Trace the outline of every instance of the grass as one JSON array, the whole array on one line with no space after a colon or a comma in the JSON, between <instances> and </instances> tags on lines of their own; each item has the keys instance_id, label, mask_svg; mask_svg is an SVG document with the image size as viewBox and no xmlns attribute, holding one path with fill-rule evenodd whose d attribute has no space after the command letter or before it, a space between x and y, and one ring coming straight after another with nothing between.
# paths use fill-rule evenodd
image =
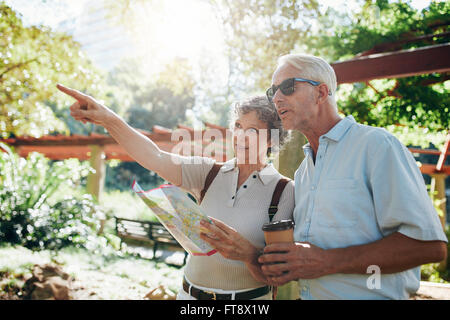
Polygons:
<instances>
[{"instance_id":1,"label":"grass","mask_svg":"<svg viewBox=\"0 0 450 320\"><path fill-rule=\"evenodd\" d=\"M114 216L131 219L138 220L153 221L157 221L156 217L140 198L131 192L122 192L117 190L107 193L103 193L100 200L101 205L106 211L110 217Z\"/></svg>"},{"instance_id":2,"label":"grass","mask_svg":"<svg viewBox=\"0 0 450 320\"><path fill-rule=\"evenodd\" d=\"M0 247L0 299L5 298L21 298L21 290L27 278L31 276L31 272L34 264L42 264L51 263L59 265L63 270L74 278L72 299L118 300L137 300L144 299L145 295L153 289L162 286L176 295L179 289L183 273L182 269L169 266L161 262L157 262L128 255L104 255L94 254L84 249L68 247L58 251L45 250L34 252L23 247L3 244Z\"/></svg>"},{"instance_id":3,"label":"grass","mask_svg":"<svg viewBox=\"0 0 450 320\"><path fill-rule=\"evenodd\" d=\"M56 251L47 250L33 251L21 246L15 246L0 242L0 299L20 299L25 281L30 277L34 265L52 263L59 265L63 270L74 278L75 290L74 299L142 299L150 291L161 286L175 294L179 289L182 279L183 270L160 262L140 258L135 255L125 254L119 251L109 250L100 253L74 247L69 247ZM155 216L140 198L131 192L115 191L103 194L100 203L106 214L106 223L104 229L104 235L115 249L119 249L120 239L115 236L115 224L114 217L120 217L148 221L158 221Z\"/></svg>"},{"instance_id":4,"label":"grass","mask_svg":"<svg viewBox=\"0 0 450 320\"><path fill-rule=\"evenodd\" d=\"M156 217L140 198L132 192L121 191L117 190L117 191L108 192L103 193L100 202L106 213L106 220L104 230L106 234L111 234L115 233L115 222L114 217L126 218L135 220L150 221L158 222Z\"/></svg>"}]
</instances>

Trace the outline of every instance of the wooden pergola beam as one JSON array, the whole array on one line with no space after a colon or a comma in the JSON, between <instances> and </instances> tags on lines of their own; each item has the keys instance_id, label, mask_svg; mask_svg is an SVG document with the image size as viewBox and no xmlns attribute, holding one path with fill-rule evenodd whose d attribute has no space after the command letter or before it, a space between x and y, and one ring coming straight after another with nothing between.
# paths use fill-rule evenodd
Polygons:
<instances>
[{"instance_id":1,"label":"wooden pergola beam","mask_svg":"<svg viewBox=\"0 0 450 320\"><path fill-rule=\"evenodd\" d=\"M355 56L355 58L369 55L377 53L381 53L390 51L394 51L401 50L403 45L410 43L424 42L429 43L434 43L435 39L443 37L443 38L447 38L450 36L450 32L443 32L441 33L429 34L400 39L396 41L392 42L386 42L376 45L371 49L363 52Z\"/></svg>"},{"instance_id":2,"label":"wooden pergola beam","mask_svg":"<svg viewBox=\"0 0 450 320\"><path fill-rule=\"evenodd\" d=\"M28 146L34 148L39 147L46 149L45 147L49 147L48 149L60 147L68 147L98 145L102 146L113 145L117 145L117 143L111 136L102 134L95 134L95 133L88 136L81 135L77 135L66 136L62 135L52 136L46 136L38 138L30 137L20 137L4 139L0 139L1 142L17 147L24 147ZM198 130L182 125L178 125L178 129L174 130L169 129L159 126L155 126L152 128L152 132L137 129L139 132L158 144L171 144L179 142L173 139L178 136L177 131L183 131L187 132L191 140L208 140L202 143L209 143L208 139L211 135L211 129L219 130L222 135L222 140L227 138L227 128L206 123L208 129Z\"/></svg>"},{"instance_id":3,"label":"wooden pergola beam","mask_svg":"<svg viewBox=\"0 0 450 320\"><path fill-rule=\"evenodd\" d=\"M442 152L436 149L435 150L431 149L426 149L412 148L408 148L411 153L425 154L434 155L438 155L438 156L442 154ZM448 151L447 150L446 155L450 155L450 151Z\"/></svg>"},{"instance_id":4,"label":"wooden pergola beam","mask_svg":"<svg viewBox=\"0 0 450 320\"><path fill-rule=\"evenodd\" d=\"M419 168L422 174L432 175L441 173L447 175L447 176L450 175L450 166L443 166L440 172L436 170L436 165L432 164L421 164L421 165Z\"/></svg>"},{"instance_id":5,"label":"wooden pergola beam","mask_svg":"<svg viewBox=\"0 0 450 320\"><path fill-rule=\"evenodd\" d=\"M97 145L101 145L118 144L111 136L96 134L86 136L79 135L65 136L45 136L45 139L40 138L24 137L12 138L1 140L3 142L15 146L72 146L76 145L81 146ZM149 133L147 134L143 134L149 137L154 141L170 141L172 135L163 133Z\"/></svg>"},{"instance_id":6,"label":"wooden pergola beam","mask_svg":"<svg viewBox=\"0 0 450 320\"><path fill-rule=\"evenodd\" d=\"M378 54L369 55L341 62L332 63L332 66L336 73L338 84L346 83L364 82L376 79L395 78L399 78L422 74L427 74L437 72L446 72L450 71L450 43L448 43L417 48Z\"/></svg>"}]
</instances>

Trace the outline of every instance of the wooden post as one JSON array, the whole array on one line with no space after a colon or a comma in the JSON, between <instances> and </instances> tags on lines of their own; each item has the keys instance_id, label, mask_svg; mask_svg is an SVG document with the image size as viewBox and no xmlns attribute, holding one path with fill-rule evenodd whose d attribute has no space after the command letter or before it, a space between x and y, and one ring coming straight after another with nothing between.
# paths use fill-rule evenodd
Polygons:
<instances>
[{"instance_id":1,"label":"wooden post","mask_svg":"<svg viewBox=\"0 0 450 320\"><path fill-rule=\"evenodd\" d=\"M432 174L431 177L432 177L431 184L431 191L437 193L433 196L434 200L439 200L439 204L438 208L441 210L442 215L439 216L442 226L445 231L446 221L446 203L445 184L445 180L447 175L442 173L437 173L439 174Z\"/></svg>"},{"instance_id":2,"label":"wooden post","mask_svg":"<svg viewBox=\"0 0 450 320\"><path fill-rule=\"evenodd\" d=\"M90 193L99 203L103 189L105 177L105 155L103 150L103 146L97 145L90 145L91 154L89 162L91 167L95 170L95 173L89 173L87 180L87 192ZM100 235L103 231L104 225L106 221L106 218L103 213L98 212L96 213L100 221L100 226L98 232Z\"/></svg>"},{"instance_id":3,"label":"wooden post","mask_svg":"<svg viewBox=\"0 0 450 320\"><path fill-rule=\"evenodd\" d=\"M99 201L103 188L105 176L105 162L104 160L105 156L103 151L103 147L98 145L90 145L91 154L89 162L91 167L95 170L95 173L89 173L87 180L87 192L94 196L97 201Z\"/></svg>"},{"instance_id":4,"label":"wooden post","mask_svg":"<svg viewBox=\"0 0 450 320\"><path fill-rule=\"evenodd\" d=\"M440 209L441 213L439 217L444 231L445 231L447 211L446 213L446 203L445 184L445 180L447 175L443 173L437 173L430 176L432 177L431 184L431 189L433 202L434 201L438 200L439 202L438 208ZM447 261L445 260L439 264L439 270L446 270L447 266Z\"/></svg>"},{"instance_id":5,"label":"wooden post","mask_svg":"<svg viewBox=\"0 0 450 320\"><path fill-rule=\"evenodd\" d=\"M292 137L285 145L282 149L279 154L274 160L274 165L280 173L289 178L294 179L295 172L304 158L304 153L302 147L307 142L305 137L299 131L292 131L291 133ZM277 300L294 300L299 298L299 289L297 281L292 281L278 288Z\"/></svg>"}]
</instances>

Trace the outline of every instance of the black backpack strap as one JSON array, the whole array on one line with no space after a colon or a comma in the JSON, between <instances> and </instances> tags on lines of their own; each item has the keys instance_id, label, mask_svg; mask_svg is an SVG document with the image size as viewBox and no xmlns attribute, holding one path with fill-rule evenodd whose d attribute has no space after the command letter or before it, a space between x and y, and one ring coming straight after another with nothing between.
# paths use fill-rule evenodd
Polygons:
<instances>
[{"instance_id":1,"label":"black backpack strap","mask_svg":"<svg viewBox=\"0 0 450 320\"><path fill-rule=\"evenodd\" d=\"M285 187L289 181L292 181L290 179L283 177L278 182L274 190L272 198L271 203L268 210L269 218L270 223L278 210L278 205L281 195L283 192Z\"/></svg>"},{"instance_id":2,"label":"black backpack strap","mask_svg":"<svg viewBox=\"0 0 450 320\"><path fill-rule=\"evenodd\" d=\"M208 174L205 181L204 187L200 194L199 204L200 203L201 203L209 187L215 178L218 173L219 169L222 167L223 163L218 163L216 162L211 169Z\"/></svg>"}]
</instances>

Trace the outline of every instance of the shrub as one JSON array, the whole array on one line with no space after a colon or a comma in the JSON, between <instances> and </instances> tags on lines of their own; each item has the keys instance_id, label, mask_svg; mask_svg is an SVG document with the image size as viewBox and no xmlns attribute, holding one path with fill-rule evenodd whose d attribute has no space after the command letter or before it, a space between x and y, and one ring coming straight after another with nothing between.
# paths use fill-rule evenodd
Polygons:
<instances>
[{"instance_id":1,"label":"shrub","mask_svg":"<svg viewBox=\"0 0 450 320\"><path fill-rule=\"evenodd\" d=\"M52 162L39 153L31 153L27 159L21 158L10 149L7 145L0 143L0 148L7 152L0 152L0 183L2 187L0 191L0 241L22 245L30 249L58 249L71 244L88 248L99 242L96 235L96 228L98 224L95 212L100 210L90 195L75 194L80 188L80 182L89 172L89 166L81 164L78 160L74 159Z\"/></svg>"}]
</instances>

